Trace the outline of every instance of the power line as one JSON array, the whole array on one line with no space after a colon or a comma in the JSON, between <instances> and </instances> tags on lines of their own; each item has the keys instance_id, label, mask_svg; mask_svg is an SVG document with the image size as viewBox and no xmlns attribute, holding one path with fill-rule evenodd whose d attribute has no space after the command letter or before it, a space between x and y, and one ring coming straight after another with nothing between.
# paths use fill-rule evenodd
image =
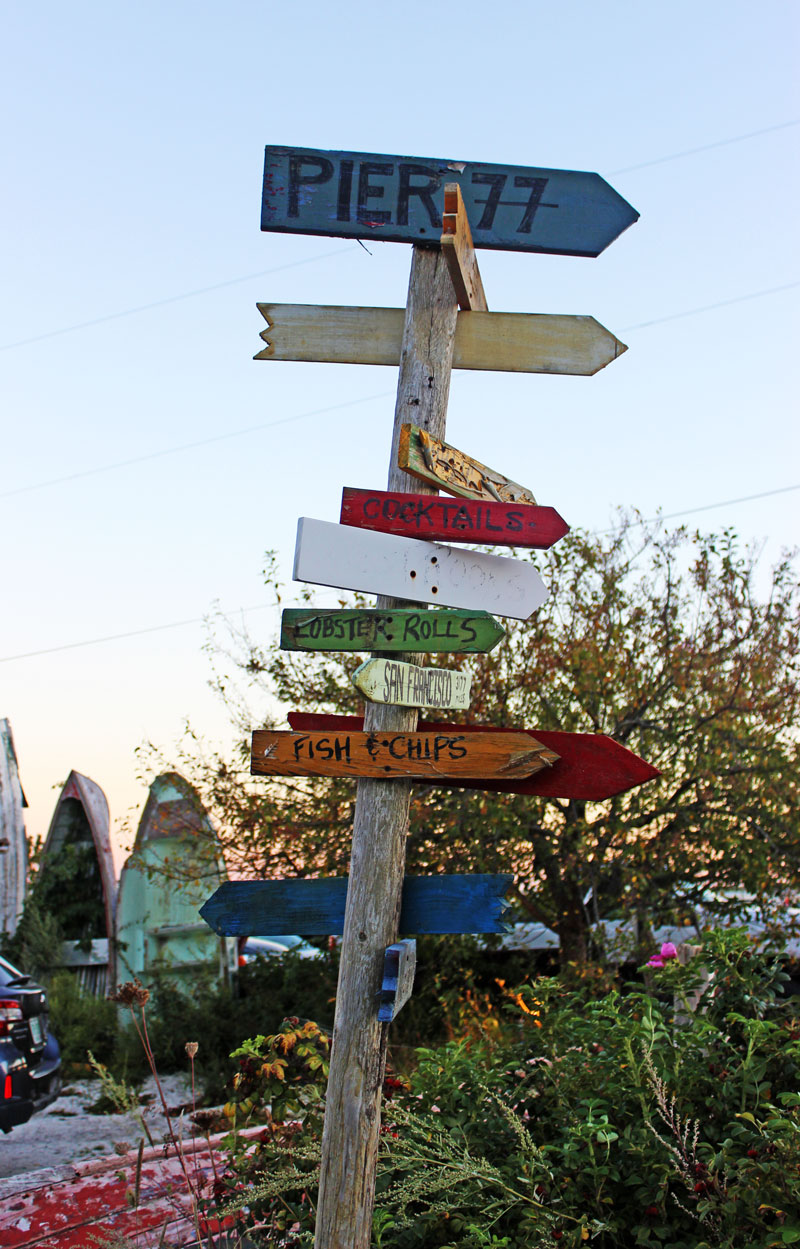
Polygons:
<instances>
[{"instance_id":1,"label":"power line","mask_svg":"<svg viewBox=\"0 0 800 1249\"><path fill-rule=\"evenodd\" d=\"M201 623L207 618L203 616L149 627L141 629L71 643L6 657L0 658L1 663L41 656L55 653L143 635ZM236 609L243 613L247 613L265 609L272 604L262 604L249 607Z\"/></svg>"},{"instance_id":2,"label":"power line","mask_svg":"<svg viewBox=\"0 0 800 1249\"><path fill-rule=\"evenodd\" d=\"M153 309L235 285L304 265L318 262L344 253L340 247L323 254L288 263L275 267L162 299L117 312L111 313L83 322L49 331L39 335L0 345L0 351L4 351L38 342Z\"/></svg>"},{"instance_id":3,"label":"power line","mask_svg":"<svg viewBox=\"0 0 800 1249\"><path fill-rule=\"evenodd\" d=\"M343 253L341 247L323 254L240 277L95 318L84 322L46 332L42 334L0 345L0 352L32 344L57 336L74 332L113 320L133 315L221 289L304 264L314 263ZM800 119L793 119L775 125L664 156L645 162L611 171L611 176L634 171L654 165L675 160L723 146L737 143L800 124Z\"/></svg>"},{"instance_id":4,"label":"power line","mask_svg":"<svg viewBox=\"0 0 800 1249\"><path fill-rule=\"evenodd\" d=\"M725 507L786 493L800 489L800 482L798 484L766 491L751 495L690 508L667 514L662 514L631 523L637 526L659 522L718 508ZM609 529L592 531L599 536L617 532L622 526L615 526Z\"/></svg>"},{"instance_id":5,"label":"power line","mask_svg":"<svg viewBox=\"0 0 800 1249\"><path fill-rule=\"evenodd\" d=\"M386 391L377 394L300 414L235 430L118 461L5 491L0 492L0 499L7 498L141 463L230 439L356 405L386 398L393 392ZM799 280L787 284L754 292L625 327L618 332L626 333L683 318L795 288L800 285Z\"/></svg>"},{"instance_id":6,"label":"power line","mask_svg":"<svg viewBox=\"0 0 800 1249\"><path fill-rule=\"evenodd\" d=\"M800 119L796 119L718 141L657 158L634 165L611 171L611 176L635 171L655 165L671 161L731 144L737 143L769 133L800 124Z\"/></svg>"},{"instance_id":7,"label":"power line","mask_svg":"<svg viewBox=\"0 0 800 1249\"><path fill-rule=\"evenodd\" d=\"M620 332L628 332L664 323L675 319L679 319L769 295L794 288L800 285L800 281L793 282L779 286L738 296L711 304L683 311L623 328Z\"/></svg>"},{"instance_id":8,"label":"power line","mask_svg":"<svg viewBox=\"0 0 800 1249\"><path fill-rule=\"evenodd\" d=\"M73 649L96 645L195 624L201 623L207 618L203 616L107 636L70 643L4 657L0 657L0 663L8 662L47 655ZM800 489L800 483L733 499L700 506L635 522L637 526L671 519L699 512L756 500ZM259 610L264 610L269 604L262 604L235 610L243 614ZM616 526L610 529L592 531L597 537L617 532L620 526Z\"/></svg>"},{"instance_id":9,"label":"power line","mask_svg":"<svg viewBox=\"0 0 800 1249\"><path fill-rule=\"evenodd\" d=\"M297 421L385 398L392 395L394 391L386 391L295 415L216 435L203 439L167 448L119 461L79 471L53 479L16 488L0 493L0 499L6 498L121 468L185 451Z\"/></svg>"}]
</instances>

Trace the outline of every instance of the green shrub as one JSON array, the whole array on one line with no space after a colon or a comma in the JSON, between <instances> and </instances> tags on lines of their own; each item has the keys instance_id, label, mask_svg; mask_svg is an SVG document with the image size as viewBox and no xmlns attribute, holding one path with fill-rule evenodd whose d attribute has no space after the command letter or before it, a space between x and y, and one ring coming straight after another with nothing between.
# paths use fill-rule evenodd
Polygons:
<instances>
[{"instance_id":1,"label":"green shrub","mask_svg":"<svg viewBox=\"0 0 800 1249\"><path fill-rule=\"evenodd\" d=\"M88 1051L92 1051L102 1063L110 1063L115 1055L118 1032L117 1008L106 999L91 996L82 991L75 976L65 969L54 974L47 987L51 1029L60 1044L63 1064L86 1064Z\"/></svg>"},{"instance_id":2,"label":"green shrub","mask_svg":"<svg viewBox=\"0 0 800 1249\"><path fill-rule=\"evenodd\" d=\"M595 1246L600 1249L768 1249L800 1242L800 1021L794 1017L797 1000L781 998L781 963L755 952L745 932L707 936L701 962L711 975L696 1012L687 1011L688 995L704 983L699 962L652 971L652 993L637 986L596 997L596 988L542 978L508 995L510 1029L420 1050L410 1081L386 1081L373 1243L387 1249L476 1249L480 1247ZM276 1128L252 1148L231 1152L231 1185L245 1185L239 1200L254 1242L292 1249L308 1243L313 1226L314 1168L319 1156L319 1134L312 1120L286 1137ZM317 1080L308 1095L320 1096Z\"/></svg>"}]
</instances>

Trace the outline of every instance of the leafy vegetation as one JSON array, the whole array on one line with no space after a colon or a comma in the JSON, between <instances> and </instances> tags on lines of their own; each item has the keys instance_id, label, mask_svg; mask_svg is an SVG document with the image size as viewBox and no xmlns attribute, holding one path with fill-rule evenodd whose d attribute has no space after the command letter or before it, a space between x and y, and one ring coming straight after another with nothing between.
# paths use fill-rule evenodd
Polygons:
<instances>
[{"instance_id":1,"label":"leafy vegetation","mask_svg":"<svg viewBox=\"0 0 800 1249\"><path fill-rule=\"evenodd\" d=\"M629 517L607 538L572 532L544 557L537 553L552 594L528 622L506 621L507 638L487 656L437 656L437 663L471 667L474 697L467 721L608 734L661 769L663 777L604 803L549 800L421 786L414 790L407 860L410 873L446 871L455 860L463 871L514 871L520 913L557 931L565 964L590 957L590 925L599 918L635 917L642 937L671 910L687 915L701 903L725 908L735 890L763 902L793 887L800 864L800 831L792 814L796 808L800 693L800 596L791 560L766 575L730 530L718 536L664 531ZM249 776L249 729L270 722L276 706L356 714L362 705L349 679L359 655L283 652L276 643L264 648L242 635L212 649L217 686L243 736L235 759L210 753L189 733L180 762L212 813L234 872L265 878L346 872L355 793L351 781L256 779Z\"/></svg>"},{"instance_id":2,"label":"leafy vegetation","mask_svg":"<svg viewBox=\"0 0 800 1249\"><path fill-rule=\"evenodd\" d=\"M598 996L556 978L540 979L509 995L507 1025L498 1033L417 1051L415 1070L386 1080L373 1243L386 1249L476 1249L479 1245L520 1249L555 1244L575 1249L589 1242L601 1249L766 1249L800 1242L800 1027L796 999L781 997L781 963L755 951L746 933L708 934L700 964L671 964L653 972L653 993L634 987ZM231 1139L231 1162L216 1196L238 1211L242 1229L254 1243L291 1249L311 1242L324 1080L318 1031L290 1019L279 1034L249 1042L237 1053L246 1073L232 1093L239 1123L262 1122L267 1125L255 1145ZM292 1122L281 1123L267 1113L266 1100L284 1108ZM302 1044L320 1061L315 1070L299 1050ZM701 991L698 1010L687 1010L689 996ZM304 1070L309 1083L298 1088Z\"/></svg>"}]
</instances>

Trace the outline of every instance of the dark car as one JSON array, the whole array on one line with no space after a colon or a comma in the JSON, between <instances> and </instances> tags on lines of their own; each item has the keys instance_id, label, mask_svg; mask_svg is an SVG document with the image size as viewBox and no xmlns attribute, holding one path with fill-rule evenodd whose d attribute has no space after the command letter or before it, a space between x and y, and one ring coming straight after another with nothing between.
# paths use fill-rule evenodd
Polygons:
<instances>
[{"instance_id":1,"label":"dark car","mask_svg":"<svg viewBox=\"0 0 800 1249\"><path fill-rule=\"evenodd\" d=\"M58 1044L48 1027L47 999L45 990L31 978L0 956L0 1130L7 1133L15 1126L27 1121L35 1111L41 1109L57 1097L61 1086L61 1058Z\"/></svg>"}]
</instances>

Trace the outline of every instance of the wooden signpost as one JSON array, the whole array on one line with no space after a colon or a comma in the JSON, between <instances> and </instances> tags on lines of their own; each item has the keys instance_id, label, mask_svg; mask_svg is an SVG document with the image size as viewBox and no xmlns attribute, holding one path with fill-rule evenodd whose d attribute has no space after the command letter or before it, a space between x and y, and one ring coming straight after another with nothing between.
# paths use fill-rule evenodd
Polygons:
<instances>
[{"instance_id":1,"label":"wooden signpost","mask_svg":"<svg viewBox=\"0 0 800 1249\"><path fill-rule=\"evenodd\" d=\"M416 942L412 938L392 944L386 949L378 1015L379 1022L386 1023L391 1022L410 998L412 992L416 965Z\"/></svg>"},{"instance_id":2,"label":"wooden signpost","mask_svg":"<svg viewBox=\"0 0 800 1249\"><path fill-rule=\"evenodd\" d=\"M398 455L399 467L427 484L457 497L479 500L536 505L536 500L530 491L450 445L433 437L425 430L408 422L401 426Z\"/></svg>"},{"instance_id":3,"label":"wooden signpost","mask_svg":"<svg viewBox=\"0 0 800 1249\"><path fill-rule=\"evenodd\" d=\"M470 704L471 674L444 668L424 667L409 663L381 658L372 658L361 664L352 675L352 682L368 701L421 708L467 709Z\"/></svg>"},{"instance_id":4,"label":"wooden signpost","mask_svg":"<svg viewBox=\"0 0 800 1249\"><path fill-rule=\"evenodd\" d=\"M628 348L591 316L484 312L458 312L452 367L467 370L496 371L591 376L620 356ZM260 336L267 345L253 357L257 360L296 361L399 366L404 324L403 309L258 303L257 307L269 325Z\"/></svg>"},{"instance_id":5,"label":"wooden signpost","mask_svg":"<svg viewBox=\"0 0 800 1249\"><path fill-rule=\"evenodd\" d=\"M305 937L336 935L344 931L348 877L264 881L235 881L223 883L203 905L201 913L207 924L218 934L228 936L297 934ZM461 874L457 875L407 876L401 881L401 899L397 931L417 935L432 934L499 933L507 931L509 905L505 896L513 880L511 875Z\"/></svg>"},{"instance_id":6,"label":"wooden signpost","mask_svg":"<svg viewBox=\"0 0 800 1249\"><path fill-rule=\"evenodd\" d=\"M490 615L482 611L406 609L385 610L373 609L283 609L280 645L285 650L322 651L443 652L482 653L491 651L505 635L505 629Z\"/></svg>"},{"instance_id":7,"label":"wooden signpost","mask_svg":"<svg viewBox=\"0 0 800 1249\"><path fill-rule=\"evenodd\" d=\"M595 257L638 219L638 213L597 173L511 166L473 162L276 146L265 148L261 230L355 238L370 238L418 244L438 242L442 229L443 188L458 183L476 247Z\"/></svg>"},{"instance_id":8,"label":"wooden signpost","mask_svg":"<svg viewBox=\"0 0 800 1249\"><path fill-rule=\"evenodd\" d=\"M316 1249L369 1249L387 1025L410 989L410 952L396 952L398 930L428 931L410 920L403 871L412 779L446 785L519 786L560 771L559 793L600 790L585 752L566 741L567 762L552 741L572 735L481 731L479 726L417 726L417 710L399 704L408 689L407 656L426 651L489 650L499 630L487 611L526 620L548 593L529 561L470 552L428 540L438 531L424 532L427 514L452 538L542 546L556 540L563 522L551 509L539 509L529 491L444 443L446 414L452 368L591 375L621 354L625 345L591 317L489 312L474 247L583 256L596 256L638 217L636 212L598 174L286 147L266 148L262 229L415 243L406 310L258 304L268 324L258 358L400 365L387 493L348 492L345 525L304 518L299 522L294 577L311 583L378 593L375 610L324 612L303 609L284 615L282 643L290 649L346 650L374 646L388 701L367 702L364 720L293 725L293 733L255 732L252 769L264 774L358 776L350 870L341 929L343 934L316 1221ZM244 924L244 931L277 931L279 917L295 932L310 931L290 917L299 886L331 882L236 882L225 922ZM461 891L447 932L483 931L487 900L472 914L476 877L434 877L414 888ZM271 887L281 891L277 911L260 918L243 899ZM476 502L452 512L438 499L426 514L417 496L434 497L439 488ZM646 764L623 751L636 764L617 767L627 778L612 793L641 782ZM426 891L419 923L428 923L444 906ZM495 878L487 878L493 919L498 924L503 910ZM415 503L395 501L408 490L408 472L417 477ZM431 613L409 610L416 602L458 609ZM602 738L606 760L620 747Z\"/></svg>"},{"instance_id":9,"label":"wooden signpost","mask_svg":"<svg viewBox=\"0 0 800 1249\"><path fill-rule=\"evenodd\" d=\"M558 755L525 733L487 734L463 734L456 725L455 731L436 733L362 731L296 732L257 730L252 735L251 772L258 775L311 776L436 779L445 784L450 777L523 778L556 762Z\"/></svg>"},{"instance_id":10,"label":"wooden signpost","mask_svg":"<svg viewBox=\"0 0 800 1249\"><path fill-rule=\"evenodd\" d=\"M476 788L480 790L583 801L602 801L656 778L661 772L607 735L535 729L515 731L528 734L559 755L558 760L549 768L523 779L450 778L447 782L448 787ZM363 723L362 717L298 712L290 712L287 719L295 731L341 732L360 729ZM504 735L512 730L484 725L457 725L425 720L418 723L419 730L469 734L474 733Z\"/></svg>"},{"instance_id":11,"label":"wooden signpost","mask_svg":"<svg viewBox=\"0 0 800 1249\"><path fill-rule=\"evenodd\" d=\"M526 561L364 530L302 516L298 523L293 578L314 584L374 593L441 605L491 611L501 615L525 620L545 601L548 592L537 570Z\"/></svg>"},{"instance_id":12,"label":"wooden signpost","mask_svg":"<svg viewBox=\"0 0 800 1249\"><path fill-rule=\"evenodd\" d=\"M570 530L555 508L496 502L478 502L471 499L458 500L395 492L371 491L344 488L340 519L341 523L372 531L426 539L489 545L493 544L547 549Z\"/></svg>"}]
</instances>

